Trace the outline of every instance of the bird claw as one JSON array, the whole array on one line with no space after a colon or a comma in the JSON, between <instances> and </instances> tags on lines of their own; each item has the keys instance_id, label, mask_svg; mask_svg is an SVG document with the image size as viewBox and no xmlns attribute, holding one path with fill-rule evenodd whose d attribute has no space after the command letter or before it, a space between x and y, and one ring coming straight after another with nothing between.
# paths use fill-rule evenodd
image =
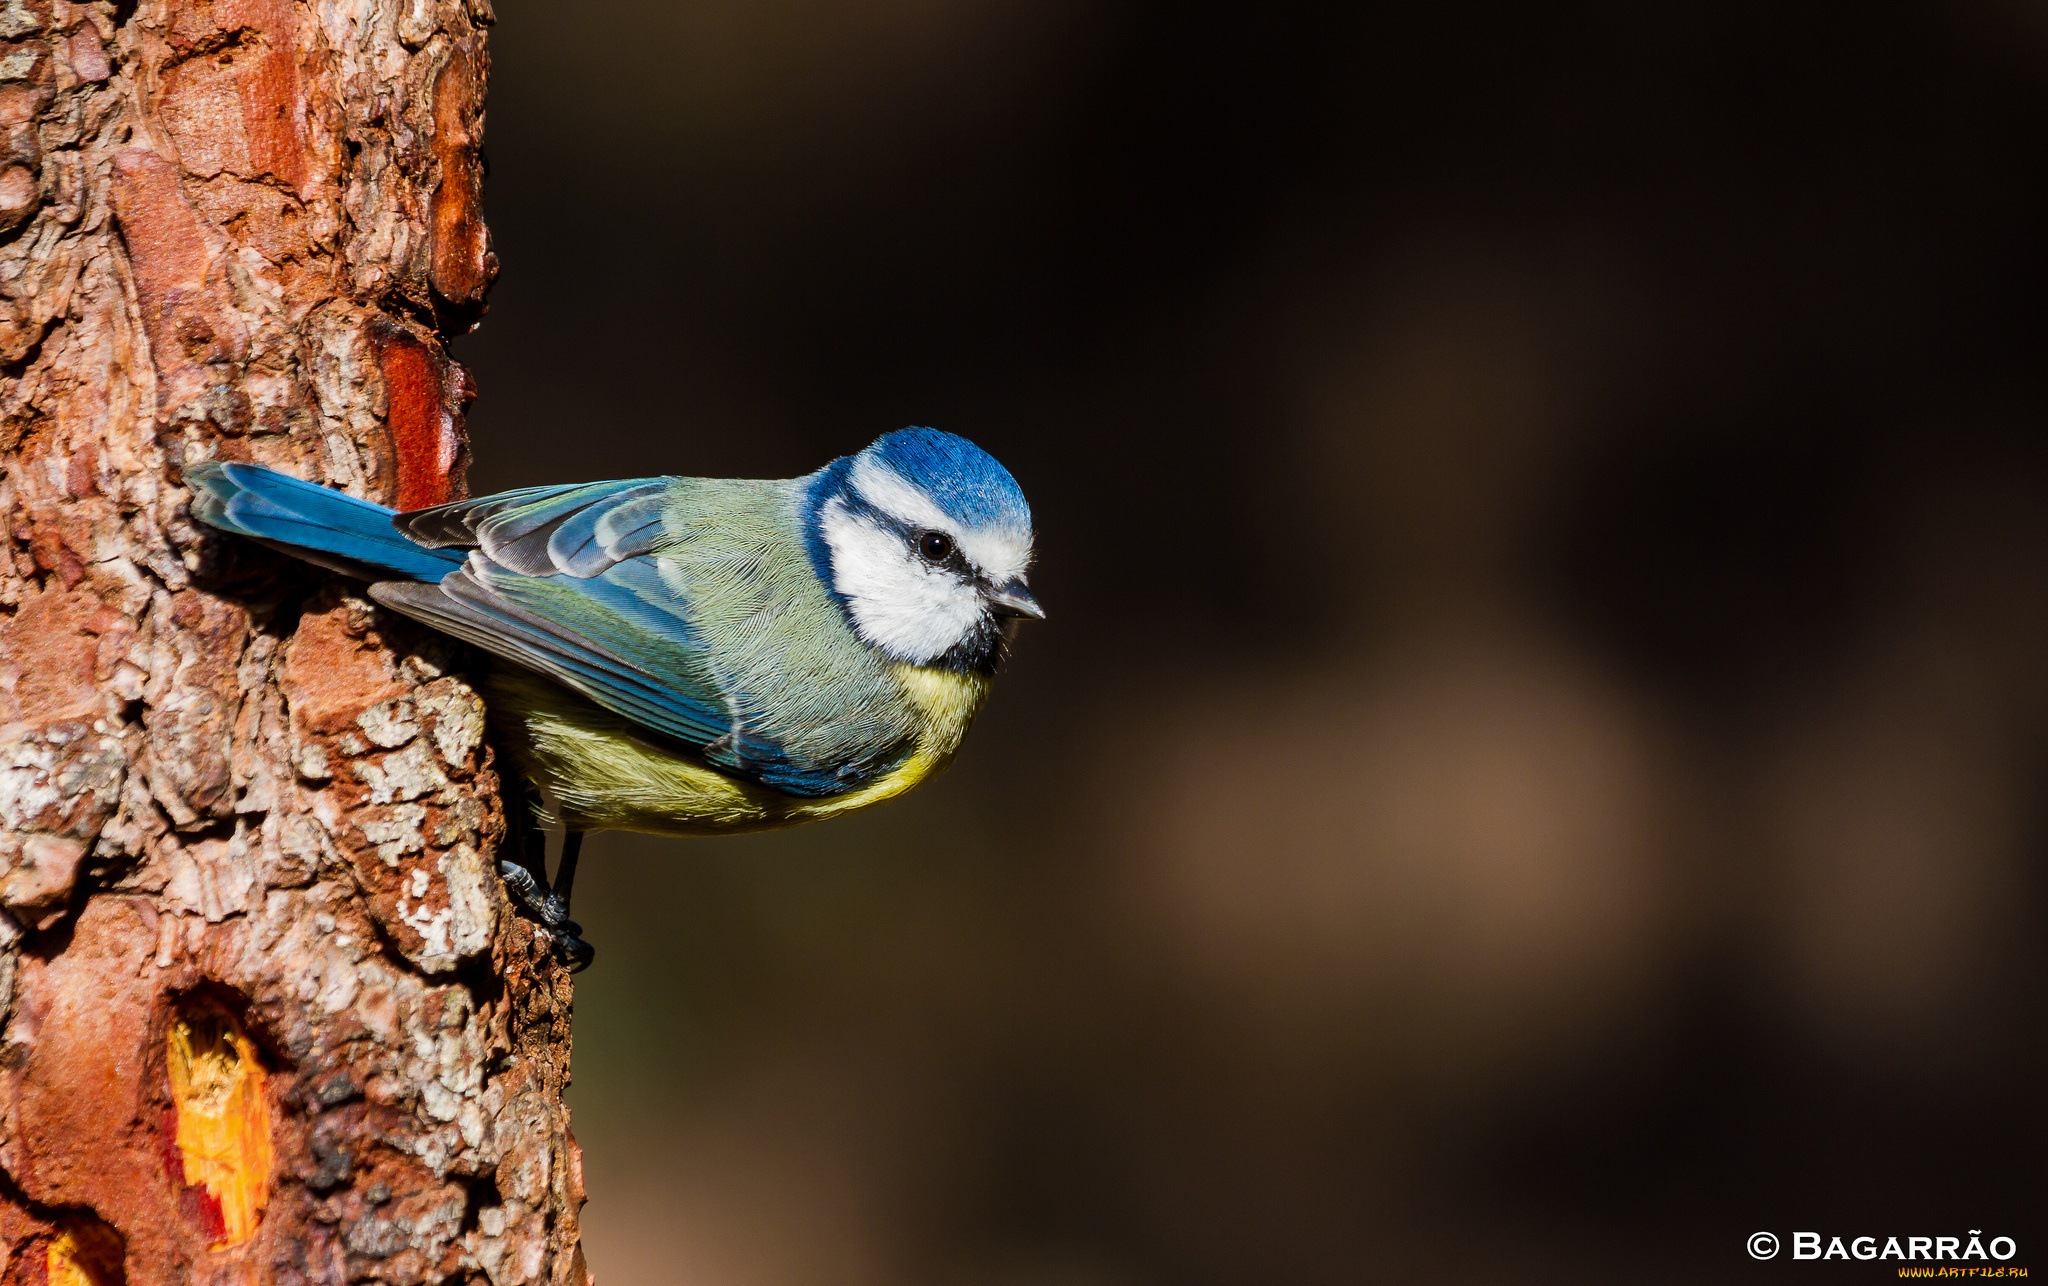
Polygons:
<instances>
[{"instance_id":1,"label":"bird claw","mask_svg":"<svg viewBox=\"0 0 2048 1286\"><path fill-rule=\"evenodd\" d=\"M557 932L554 938L554 945L561 960L572 974L586 969L594 961L595 949L593 945L577 936L561 934Z\"/></svg>"},{"instance_id":2,"label":"bird claw","mask_svg":"<svg viewBox=\"0 0 2048 1286\"><path fill-rule=\"evenodd\" d=\"M527 868L512 862L501 862L500 868L508 893L515 904L539 923L547 934L558 956L574 973L588 967L595 955L595 948L581 939L581 926L569 917L566 901L558 894L542 885Z\"/></svg>"},{"instance_id":3,"label":"bird claw","mask_svg":"<svg viewBox=\"0 0 2048 1286\"><path fill-rule=\"evenodd\" d=\"M561 897L541 884L526 867L507 861L500 864L501 873L513 898L536 919L549 928L565 928L573 934L580 933L580 928L568 915L566 905Z\"/></svg>"}]
</instances>

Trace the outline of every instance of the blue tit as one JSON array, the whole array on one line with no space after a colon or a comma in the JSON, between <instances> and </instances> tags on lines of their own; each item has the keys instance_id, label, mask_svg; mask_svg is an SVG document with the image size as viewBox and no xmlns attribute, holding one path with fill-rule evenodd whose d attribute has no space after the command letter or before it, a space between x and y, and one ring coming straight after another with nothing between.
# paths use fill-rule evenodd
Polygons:
<instances>
[{"instance_id":1,"label":"blue tit","mask_svg":"<svg viewBox=\"0 0 2048 1286\"><path fill-rule=\"evenodd\" d=\"M402 514L253 464L212 462L188 470L197 518L368 582L375 601L479 648L497 660L480 684L501 742L570 833L612 828L676 836L751 831L828 818L901 795L953 760L1004 656L1016 618L1044 616L1025 581L1034 543L1029 507L1009 471L971 442L946 432L914 427L892 433L804 478L770 481L663 477L531 488Z\"/></svg>"}]
</instances>

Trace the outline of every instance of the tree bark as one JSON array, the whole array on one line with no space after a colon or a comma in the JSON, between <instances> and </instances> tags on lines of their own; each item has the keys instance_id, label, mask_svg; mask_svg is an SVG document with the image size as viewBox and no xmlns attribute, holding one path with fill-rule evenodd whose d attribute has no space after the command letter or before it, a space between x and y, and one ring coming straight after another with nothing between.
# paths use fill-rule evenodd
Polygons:
<instances>
[{"instance_id":1,"label":"tree bark","mask_svg":"<svg viewBox=\"0 0 2048 1286\"><path fill-rule=\"evenodd\" d=\"M0 0L0 836L0 1234L6 1283L585 1283L577 1230L581 1166L561 1096L568 1077L570 983L530 924L511 914L494 871L504 821L480 700L461 677L461 649L374 607L343 581L191 523L182 469L203 458L253 460L404 508L461 497L467 379L443 343L478 319L496 265L481 218L480 144L489 0Z\"/></svg>"}]
</instances>

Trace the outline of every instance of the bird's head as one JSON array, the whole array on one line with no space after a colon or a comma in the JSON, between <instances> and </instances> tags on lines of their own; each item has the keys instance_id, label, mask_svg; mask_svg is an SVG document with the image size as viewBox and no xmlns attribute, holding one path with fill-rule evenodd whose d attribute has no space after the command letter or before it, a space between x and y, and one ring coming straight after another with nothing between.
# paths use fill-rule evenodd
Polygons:
<instances>
[{"instance_id":1,"label":"bird's head","mask_svg":"<svg viewBox=\"0 0 2048 1286\"><path fill-rule=\"evenodd\" d=\"M1018 484L1000 463L965 438L928 428L910 428L886 434L857 455L840 458L810 478L805 497L808 542L814 566L864 641L897 661L988 673L1000 663L1011 620L1044 615L1024 580L1033 549L1030 511Z\"/></svg>"}]
</instances>

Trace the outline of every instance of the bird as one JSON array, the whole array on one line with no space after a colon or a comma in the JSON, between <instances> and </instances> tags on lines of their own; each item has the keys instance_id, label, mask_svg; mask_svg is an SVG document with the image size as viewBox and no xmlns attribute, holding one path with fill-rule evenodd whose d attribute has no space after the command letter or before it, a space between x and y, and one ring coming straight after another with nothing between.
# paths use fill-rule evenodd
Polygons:
<instances>
[{"instance_id":1,"label":"bird","mask_svg":"<svg viewBox=\"0 0 2048 1286\"><path fill-rule=\"evenodd\" d=\"M537 796L536 818L565 830L552 889L523 863L503 863L508 888L552 931L575 969L593 954L567 910L583 834L602 828L686 836L765 830L839 816L905 793L951 763L1008 652L1017 621L1046 615L1028 585L1034 538L1030 509L1014 477L969 439L930 427L895 430L799 479L763 480L666 476L534 487L403 512L252 463L212 460L187 467L194 518L368 584L373 601L481 650L490 660L479 682L493 730Z\"/></svg>"}]
</instances>

